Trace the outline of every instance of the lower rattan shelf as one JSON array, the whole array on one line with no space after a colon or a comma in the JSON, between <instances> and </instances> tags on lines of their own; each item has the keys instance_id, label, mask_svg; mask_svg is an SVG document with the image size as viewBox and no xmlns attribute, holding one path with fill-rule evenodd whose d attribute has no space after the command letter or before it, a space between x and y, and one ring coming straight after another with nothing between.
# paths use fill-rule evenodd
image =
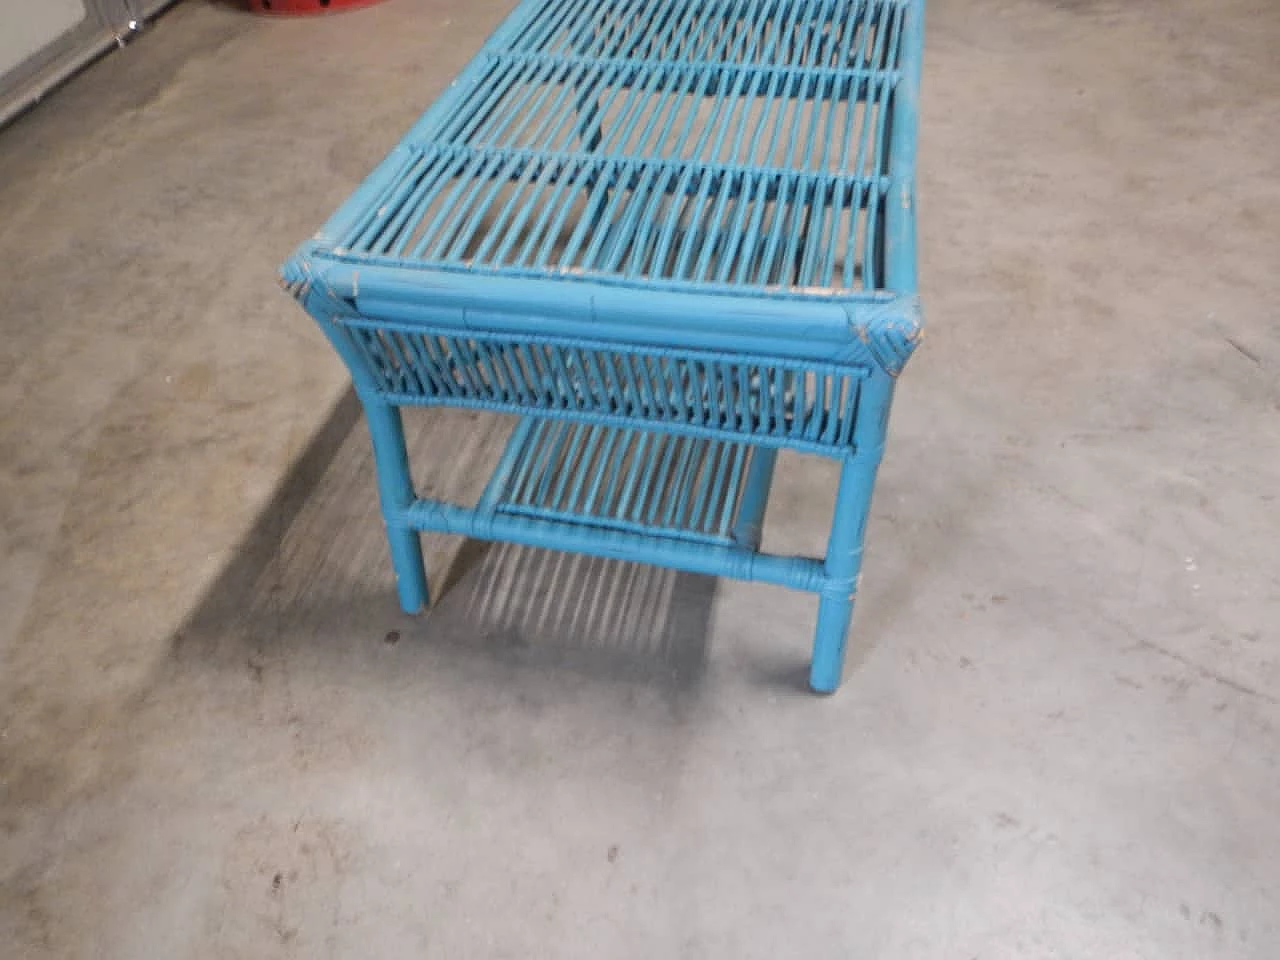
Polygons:
<instances>
[{"instance_id":1,"label":"lower rattan shelf","mask_svg":"<svg viewBox=\"0 0 1280 960\"><path fill-rule=\"evenodd\" d=\"M802 589L816 590L823 575L821 562L810 558L775 556L758 551L777 451L739 442L620 427L527 417L519 422L481 498L474 509L420 497L404 511L403 521L409 527L664 565L696 572L773 582Z\"/></svg>"},{"instance_id":2,"label":"lower rattan shelf","mask_svg":"<svg viewBox=\"0 0 1280 960\"><path fill-rule=\"evenodd\" d=\"M517 429L481 504L504 515L540 519L608 530L644 534L711 545L758 546L760 525L772 474L773 452L759 451L748 444L593 424L524 418Z\"/></svg>"}]
</instances>

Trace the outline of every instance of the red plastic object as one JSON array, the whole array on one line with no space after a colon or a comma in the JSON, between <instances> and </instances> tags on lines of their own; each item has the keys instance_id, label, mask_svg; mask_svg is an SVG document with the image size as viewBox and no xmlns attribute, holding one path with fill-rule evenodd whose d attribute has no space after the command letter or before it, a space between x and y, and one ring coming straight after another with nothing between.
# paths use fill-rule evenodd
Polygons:
<instances>
[{"instance_id":1,"label":"red plastic object","mask_svg":"<svg viewBox=\"0 0 1280 960\"><path fill-rule=\"evenodd\" d=\"M366 6L381 2L381 0L244 0L246 7L257 13L282 16L293 15L304 15L326 13Z\"/></svg>"}]
</instances>

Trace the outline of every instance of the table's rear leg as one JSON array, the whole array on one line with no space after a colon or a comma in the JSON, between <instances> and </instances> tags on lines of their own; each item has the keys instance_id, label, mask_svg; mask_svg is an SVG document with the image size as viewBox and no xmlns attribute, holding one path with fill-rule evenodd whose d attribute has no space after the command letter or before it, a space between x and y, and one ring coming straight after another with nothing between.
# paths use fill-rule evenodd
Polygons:
<instances>
[{"instance_id":1,"label":"table's rear leg","mask_svg":"<svg viewBox=\"0 0 1280 960\"><path fill-rule=\"evenodd\" d=\"M415 499L404 436L401 414L398 408L377 399L368 399L364 404L372 438L379 491L401 607L409 614L417 613L428 604L428 591L419 532L407 525L404 515L406 509Z\"/></svg>"}]
</instances>

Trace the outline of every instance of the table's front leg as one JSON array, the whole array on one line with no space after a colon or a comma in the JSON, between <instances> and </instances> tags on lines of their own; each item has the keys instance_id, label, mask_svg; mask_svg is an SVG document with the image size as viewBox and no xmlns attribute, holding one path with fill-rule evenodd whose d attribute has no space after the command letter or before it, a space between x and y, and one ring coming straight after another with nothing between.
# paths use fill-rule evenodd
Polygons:
<instances>
[{"instance_id":1,"label":"table's front leg","mask_svg":"<svg viewBox=\"0 0 1280 960\"><path fill-rule=\"evenodd\" d=\"M821 588L810 675L810 686L816 693L833 693L841 682L848 632L852 616L862 559L864 537L878 465L877 461L867 462L853 456L843 463L833 519L833 525L824 562L825 582Z\"/></svg>"},{"instance_id":2,"label":"table's front leg","mask_svg":"<svg viewBox=\"0 0 1280 960\"><path fill-rule=\"evenodd\" d=\"M841 683L848 634L861 570L864 540L877 473L883 449L894 382L885 372L875 372L864 382L854 434L855 448L843 461L824 566L825 581L821 589L810 676L810 686L816 693L833 693Z\"/></svg>"},{"instance_id":3,"label":"table's front leg","mask_svg":"<svg viewBox=\"0 0 1280 960\"><path fill-rule=\"evenodd\" d=\"M401 415L399 409L373 396L363 400L373 444L378 485L401 606L406 613L419 613L429 601L420 533L408 525L406 511L416 498L412 483Z\"/></svg>"}]
</instances>

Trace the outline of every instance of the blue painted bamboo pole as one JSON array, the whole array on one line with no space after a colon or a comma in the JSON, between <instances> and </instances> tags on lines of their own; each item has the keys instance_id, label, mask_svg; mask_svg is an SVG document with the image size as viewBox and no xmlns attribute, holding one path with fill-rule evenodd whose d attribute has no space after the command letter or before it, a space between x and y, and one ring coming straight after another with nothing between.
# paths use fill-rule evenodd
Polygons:
<instances>
[{"instance_id":1,"label":"blue painted bamboo pole","mask_svg":"<svg viewBox=\"0 0 1280 960\"><path fill-rule=\"evenodd\" d=\"M752 450L752 458L738 508L738 517L732 531L733 540L746 548L754 550L760 546L766 509L776 461L777 450L773 448L758 448Z\"/></svg>"},{"instance_id":2,"label":"blue painted bamboo pole","mask_svg":"<svg viewBox=\"0 0 1280 960\"><path fill-rule=\"evenodd\" d=\"M483 513L490 512L498 501L507 497L511 486L512 474L524 449L531 431L537 421L530 417L522 417L516 425L500 459L477 504L476 510Z\"/></svg>"},{"instance_id":3,"label":"blue painted bamboo pole","mask_svg":"<svg viewBox=\"0 0 1280 960\"><path fill-rule=\"evenodd\" d=\"M824 562L825 580L821 592L810 674L810 686L817 693L831 693L838 687L842 676L848 633L860 574L864 540L876 476L882 452L894 381L886 374L878 374L864 384L856 433L859 453L846 458L842 465L830 536Z\"/></svg>"},{"instance_id":4,"label":"blue painted bamboo pole","mask_svg":"<svg viewBox=\"0 0 1280 960\"><path fill-rule=\"evenodd\" d=\"M382 402L365 403L365 410L374 449L378 485L401 606L406 613L415 614L429 603L422 548L418 531L404 521L404 511L415 499L399 409Z\"/></svg>"},{"instance_id":5,"label":"blue painted bamboo pole","mask_svg":"<svg viewBox=\"0 0 1280 960\"><path fill-rule=\"evenodd\" d=\"M925 0L912 0L905 8L900 42L901 48L902 76L893 93L888 163L892 186L887 201L885 232L886 286L897 294L914 294L917 289L917 256L916 243L915 176Z\"/></svg>"},{"instance_id":6,"label":"blue painted bamboo pole","mask_svg":"<svg viewBox=\"0 0 1280 960\"><path fill-rule=\"evenodd\" d=\"M399 521L415 528L488 540L499 540L540 548L570 551L619 560L658 565L695 573L770 583L817 593L824 581L821 562L808 558L762 554L740 547L681 542L652 535L596 529L559 522L498 513L483 515L462 506L424 498L418 500L402 513Z\"/></svg>"}]
</instances>

